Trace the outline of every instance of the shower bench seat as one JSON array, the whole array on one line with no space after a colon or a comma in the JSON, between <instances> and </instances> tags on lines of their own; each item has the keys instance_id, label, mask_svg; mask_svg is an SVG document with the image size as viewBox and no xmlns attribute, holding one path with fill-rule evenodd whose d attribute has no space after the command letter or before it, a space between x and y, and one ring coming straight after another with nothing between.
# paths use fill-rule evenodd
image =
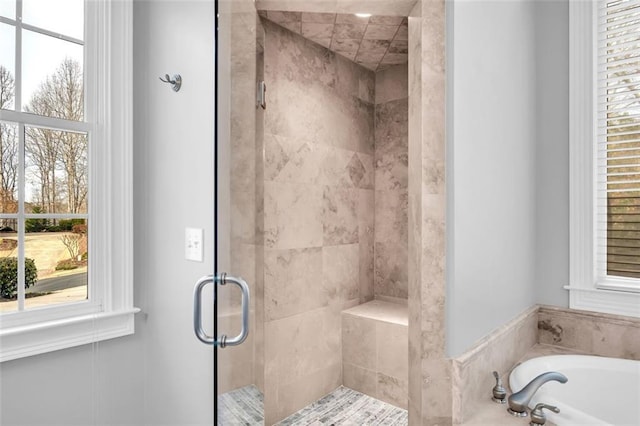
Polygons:
<instances>
[{"instance_id":1,"label":"shower bench seat","mask_svg":"<svg viewBox=\"0 0 640 426\"><path fill-rule=\"evenodd\" d=\"M408 363L408 309L406 304L395 303L379 300L374 300L346 310L342 312L342 344L343 384L347 387L402 408L407 409Z\"/></svg>"}]
</instances>

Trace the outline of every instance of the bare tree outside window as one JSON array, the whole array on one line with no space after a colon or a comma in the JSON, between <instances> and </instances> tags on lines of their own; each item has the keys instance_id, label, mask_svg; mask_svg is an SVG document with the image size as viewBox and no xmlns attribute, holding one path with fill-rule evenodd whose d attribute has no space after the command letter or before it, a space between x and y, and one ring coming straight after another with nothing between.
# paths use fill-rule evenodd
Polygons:
<instances>
[{"instance_id":1,"label":"bare tree outside window","mask_svg":"<svg viewBox=\"0 0 640 426\"><path fill-rule=\"evenodd\" d=\"M1 122L0 127L0 213L17 214L20 156L23 155L25 179L24 198L24 213L43 215L25 219L24 256L33 264L37 282L26 289L25 308L87 299L87 272L88 246L87 221L83 217L73 216L87 214L88 182L88 136L84 133L24 125L24 153L19 152L18 124ZM45 78L25 103L23 108L26 113L72 121L82 121L84 117L84 93L82 64L66 57L53 72ZM17 259L18 254L17 241L17 220L13 218L0 219L2 241L8 243L0 248L0 258ZM14 76L4 67L0 66L0 109L14 109L15 87ZM0 311L14 310L15 294L10 299L0 299ZM46 217L50 214L70 214L69 218Z\"/></svg>"},{"instance_id":2,"label":"bare tree outside window","mask_svg":"<svg viewBox=\"0 0 640 426\"><path fill-rule=\"evenodd\" d=\"M87 183L87 137L83 134L31 127L26 129L25 152L30 172L27 177L34 186L31 202L40 207L40 213L86 213ZM83 119L84 103L82 70L80 64L67 57L55 72L45 80L31 98L24 110L35 114L79 121Z\"/></svg>"},{"instance_id":3,"label":"bare tree outside window","mask_svg":"<svg viewBox=\"0 0 640 426\"><path fill-rule=\"evenodd\" d=\"M0 213L17 213L18 146L18 141L16 125L0 122ZM13 107L15 90L14 79L10 72L4 67L0 65L0 109L8 109ZM0 219L1 228L8 228L16 229L15 219Z\"/></svg>"}]
</instances>

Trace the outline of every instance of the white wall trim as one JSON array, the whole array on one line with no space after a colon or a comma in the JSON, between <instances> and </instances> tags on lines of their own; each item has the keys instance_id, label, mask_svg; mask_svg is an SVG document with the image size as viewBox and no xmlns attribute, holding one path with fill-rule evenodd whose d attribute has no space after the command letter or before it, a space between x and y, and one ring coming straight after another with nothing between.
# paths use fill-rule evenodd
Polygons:
<instances>
[{"instance_id":1,"label":"white wall trim","mask_svg":"<svg viewBox=\"0 0 640 426\"><path fill-rule=\"evenodd\" d=\"M89 231L92 236L89 240L90 263L89 274L89 301L17 312L0 316L0 362L127 335L134 332L134 314L139 311L133 304L133 124L132 114L133 94L132 80L133 74L133 4L131 0L100 0L85 2L85 66L86 114L89 131L89 178L90 184L89 213Z\"/></svg>"},{"instance_id":2,"label":"white wall trim","mask_svg":"<svg viewBox=\"0 0 640 426\"><path fill-rule=\"evenodd\" d=\"M640 317L640 293L617 291L599 287L596 270L596 254L595 239L597 234L594 209L596 205L596 185L594 173L594 162L596 146L596 133L595 104L597 97L597 87L595 83L596 61L596 44L597 2L583 2L569 2L570 28L570 171L570 285L564 288L570 291L570 308L577 309Z\"/></svg>"},{"instance_id":3,"label":"white wall trim","mask_svg":"<svg viewBox=\"0 0 640 426\"><path fill-rule=\"evenodd\" d=\"M140 309L134 308L130 310L104 313L94 315L76 316L49 322L43 322L26 326L21 326L0 330L0 340L2 348L0 352L0 362L36 355L53 351L128 335L134 333L134 315Z\"/></svg>"}]
</instances>

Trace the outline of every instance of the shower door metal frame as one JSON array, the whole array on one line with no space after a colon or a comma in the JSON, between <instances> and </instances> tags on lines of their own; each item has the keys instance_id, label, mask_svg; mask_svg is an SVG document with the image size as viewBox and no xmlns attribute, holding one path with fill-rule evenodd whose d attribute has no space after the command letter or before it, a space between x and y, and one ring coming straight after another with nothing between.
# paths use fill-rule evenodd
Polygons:
<instances>
[{"instance_id":1,"label":"shower door metal frame","mask_svg":"<svg viewBox=\"0 0 640 426\"><path fill-rule=\"evenodd\" d=\"M218 85L219 75L219 40L220 36L219 25L219 0L214 0L214 100L214 188L214 235L213 242L214 246L213 255L213 261L214 271L218 271L218 256L219 252L218 247L219 232L218 227L218 211L219 181L218 177L219 171L218 165L219 151L218 153L219 140L218 133L219 129L218 116L219 106L218 97L219 89ZM215 426L218 424L218 347L214 344L213 353L213 424ZM218 336L217 325L218 309L217 302L218 298L217 285L213 285L213 337L217 342Z\"/></svg>"}]
</instances>

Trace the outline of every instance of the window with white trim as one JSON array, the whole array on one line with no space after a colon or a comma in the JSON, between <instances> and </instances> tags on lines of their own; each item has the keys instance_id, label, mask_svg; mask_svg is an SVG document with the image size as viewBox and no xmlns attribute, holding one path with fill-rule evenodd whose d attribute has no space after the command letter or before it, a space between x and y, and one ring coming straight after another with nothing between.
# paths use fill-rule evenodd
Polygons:
<instances>
[{"instance_id":1,"label":"window with white trim","mask_svg":"<svg viewBox=\"0 0 640 426\"><path fill-rule=\"evenodd\" d=\"M133 333L133 313L132 252L132 122L131 116L132 36L132 5L130 1L100 0L0 0L0 361L8 360L121 336Z\"/></svg>"},{"instance_id":2,"label":"window with white trim","mask_svg":"<svg viewBox=\"0 0 640 426\"><path fill-rule=\"evenodd\" d=\"M596 2L570 2L570 90L571 264L570 307L640 317L640 0L600 0Z\"/></svg>"}]
</instances>

